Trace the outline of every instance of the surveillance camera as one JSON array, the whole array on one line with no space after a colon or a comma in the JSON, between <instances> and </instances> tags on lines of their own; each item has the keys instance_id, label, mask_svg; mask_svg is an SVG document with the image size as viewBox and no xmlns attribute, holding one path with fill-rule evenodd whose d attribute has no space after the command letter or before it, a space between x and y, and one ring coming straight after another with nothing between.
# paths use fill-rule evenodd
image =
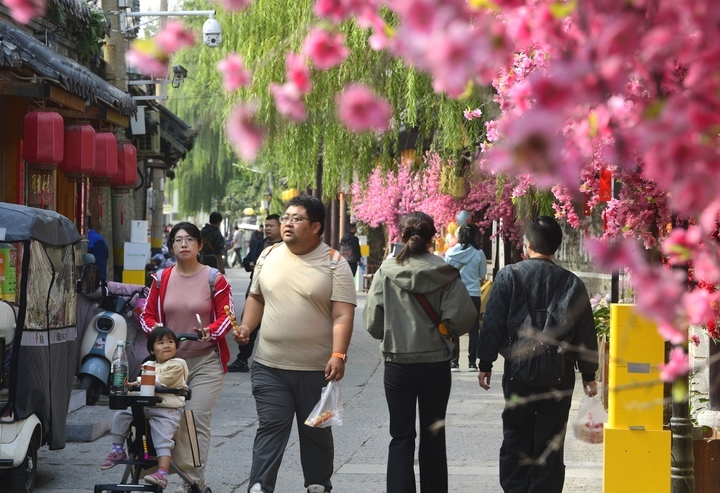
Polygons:
<instances>
[{"instance_id":1,"label":"surveillance camera","mask_svg":"<svg viewBox=\"0 0 720 493\"><path fill-rule=\"evenodd\" d=\"M222 30L221 26L218 21L213 18L209 18L204 22L203 27L203 39L205 44L209 47L217 47L221 44L222 38Z\"/></svg>"}]
</instances>

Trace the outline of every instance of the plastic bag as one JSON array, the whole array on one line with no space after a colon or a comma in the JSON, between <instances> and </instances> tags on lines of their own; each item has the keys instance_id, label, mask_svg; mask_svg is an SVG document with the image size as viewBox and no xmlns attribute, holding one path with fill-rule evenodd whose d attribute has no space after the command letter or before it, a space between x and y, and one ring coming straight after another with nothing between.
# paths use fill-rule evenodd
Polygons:
<instances>
[{"instance_id":1,"label":"plastic bag","mask_svg":"<svg viewBox=\"0 0 720 493\"><path fill-rule=\"evenodd\" d=\"M579 405L578 414L573 423L573 431L576 438L584 442L594 444L601 444L603 441L603 434L604 424L607 420L608 416L601 402L597 398L584 395Z\"/></svg>"},{"instance_id":2,"label":"plastic bag","mask_svg":"<svg viewBox=\"0 0 720 493\"><path fill-rule=\"evenodd\" d=\"M321 428L333 426L339 426L343 424L343 411L339 383L335 381L330 381L327 386L322 389L321 397L319 401L315 406L306 420L304 424L313 427L319 427Z\"/></svg>"}]
</instances>

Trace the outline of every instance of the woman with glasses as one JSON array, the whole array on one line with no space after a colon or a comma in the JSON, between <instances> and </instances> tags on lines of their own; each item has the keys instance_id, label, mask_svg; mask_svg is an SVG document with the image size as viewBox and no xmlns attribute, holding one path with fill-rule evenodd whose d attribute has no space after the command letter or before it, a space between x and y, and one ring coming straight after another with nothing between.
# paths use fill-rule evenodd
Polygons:
<instances>
[{"instance_id":1,"label":"woman with glasses","mask_svg":"<svg viewBox=\"0 0 720 493\"><path fill-rule=\"evenodd\" d=\"M419 413L420 438L419 443L420 489L421 493L448 493L448 475L445 436L445 415L451 387L450 361L453 357L454 345L449 338L467 333L475 320L476 312L457 269L429 252L436 231L432 217L422 212L412 212L405 217L401 225L401 234L404 247L395 258L386 259L375 273L363 313L363 323L373 337L381 340L380 346L385 363L384 380L386 398L389 410L391 439L387 467L387 491L394 493L416 493L414 468L416 405Z\"/></svg>"},{"instance_id":2,"label":"woman with glasses","mask_svg":"<svg viewBox=\"0 0 720 493\"><path fill-rule=\"evenodd\" d=\"M189 371L188 384L193 396L186 404L186 409L193 410L198 437L202 466L187 473L201 488L204 484L204 470L209 450L212 414L224 382L230 355L225 336L232 326L225 309L227 305L234 314L234 308L231 287L224 276L216 270L199 262L199 253L202 247L201 231L193 224L186 221L175 225L168 235L167 246L177 259L176 265L155 273L146 305L141 317L142 328L147 334L157 325L167 326L177 333L197 333L202 336L200 341L180 345L176 357L186 360Z\"/></svg>"}]
</instances>

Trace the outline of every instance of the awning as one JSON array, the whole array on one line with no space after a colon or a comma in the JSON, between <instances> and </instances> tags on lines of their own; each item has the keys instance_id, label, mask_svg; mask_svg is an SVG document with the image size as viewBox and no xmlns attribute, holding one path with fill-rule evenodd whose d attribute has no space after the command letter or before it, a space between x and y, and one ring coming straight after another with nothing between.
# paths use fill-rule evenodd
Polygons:
<instances>
[{"instance_id":1,"label":"awning","mask_svg":"<svg viewBox=\"0 0 720 493\"><path fill-rule=\"evenodd\" d=\"M22 30L0 19L0 67L5 66L15 68L24 65L40 76L47 78L67 91L91 104L103 103L111 107L124 116L131 116L135 111L135 104L130 95L122 91L92 72L82 65L57 53L41 42Z\"/></svg>"}]
</instances>

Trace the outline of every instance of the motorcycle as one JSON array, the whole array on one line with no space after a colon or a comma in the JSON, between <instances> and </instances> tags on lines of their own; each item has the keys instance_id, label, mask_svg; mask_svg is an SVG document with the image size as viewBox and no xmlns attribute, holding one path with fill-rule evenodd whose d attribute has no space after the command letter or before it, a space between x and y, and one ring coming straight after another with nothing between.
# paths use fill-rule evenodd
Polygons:
<instances>
[{"instance_id":1,"label":"motorcycle","mask_svg":"<svg viewBox=\"0 0 720 493\"><path fill-rule=\"evenodd\" d=\"M79 388L86 391L86 405L95 405L102 395L109 395L109 383L111 372L111 361L118 342L125 341L129 364L128 378L133 379L139 375L141 362L148 354L144 334L139 325L139 316L146 301L148 290L145 286L120 283L110 281L100 282L97 268L91 263L86 263L83 267L78 289L89 303L83 303L86 317L91 319L85 325L80 348L80 367L77 373L80 384Z\"/></svg>"}]
</instances>

